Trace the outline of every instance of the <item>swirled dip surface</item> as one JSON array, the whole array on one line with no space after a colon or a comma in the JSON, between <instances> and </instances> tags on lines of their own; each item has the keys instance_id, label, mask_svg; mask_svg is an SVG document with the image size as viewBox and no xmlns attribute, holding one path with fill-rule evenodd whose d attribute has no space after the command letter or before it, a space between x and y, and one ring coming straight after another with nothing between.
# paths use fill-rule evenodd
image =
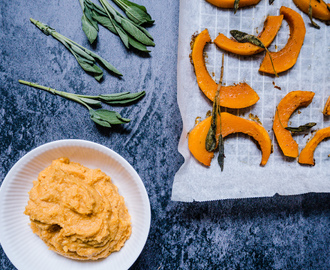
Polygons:
<instances>
[{"instance_id":1,"label":"swirled dip surface","mask_svg":"<svg viewBox=\"0 0 330 270\"><path fill-rule=\"evenodd\" d=\"M50 249L66 257L81 260L95 260L106 257L115 251L119 251L131 234L131 229L130 216L124 202L123 197L119 195L117 187L111 181L110 177L108 176L99 169L90 169L83 166L78 163L70 162L68 158L61 158L53 161L51 165L42 171L38 176L38 180L33 182L33 187L29 193L29 200L24 213L30 216L32 230L48 245Z\"/></svg>"}]
</instances>

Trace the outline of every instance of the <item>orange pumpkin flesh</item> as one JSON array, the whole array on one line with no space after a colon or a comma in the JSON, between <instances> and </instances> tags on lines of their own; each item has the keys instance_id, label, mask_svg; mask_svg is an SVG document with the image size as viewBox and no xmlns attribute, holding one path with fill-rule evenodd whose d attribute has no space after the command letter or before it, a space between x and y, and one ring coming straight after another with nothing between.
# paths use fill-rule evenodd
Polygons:
<instances>
[{"instance_id":1,"label":"orange pumpkin flesh","mask_svg":"<svg viewBox=\"0 0 330 270\"><path fill-rule=\"evenodd\" d=\"M206 0L206 1L215 6L222 8L234 8L234 0ZM261 1L259 0L240 0L239 3L239 7L242 7L254 5L258 4Z\"/></svg>"},{"instance_id":2,"label":"orange pumpkin flesh","mask_svg":"<svg viewBox=\"0 0 330 270\"><path fill-rule=\"evenodd\" d=\"M314 93L309 91L292 91L285 96L279 103L276 110L273 125L273 130L278 143L284 155L290 157L297 158L299 153L298 145L291 135L291 132L285 129L288 125L288 121L292 114L297 108L301 107L305 107L309 105L314 97Z\"/></svg>"},{"instance_id":3,"label":"orange pumpkin flesh","mask_svg":"<svg viewBox=\"0 0 330 270\"><path fill-rule=\"evenodd\" d=\"M216 38L214 42L219 48L232 53L240 55L253 55L258 53L264 51L264 49L250 43L249 42L243 43L238 42L232 39L228 38L224 35L220 33ZM283 14L278 16L268 16L264 23L264 27L263 30L258 37L263 44L268 47L274 39L281 26L283 18Z\"/></svg>"},{"instance_id":4,"label":"orange pumpkin flesh","mask_svg":"<svg viewBox=\"0 0 330 270\"><path fill-rule=\"evenodd\" d=\"M222 134L223 138L230 134L235 133L241 132L253 137L259 144L262 152L262 159L260 165L265 165L267 162L271 153L271 141L269 135L263 126L253 121L248 120L225 112L221 113L222 130ZM211 124L211 117L208 117L197 125L190 131L188 139L188 145L191 153L198 161L207 166L210 166L214 153L212 152L208 152L205 148L205 142L207 134ZM218 117L218 128L216 137L218 138L220 133L220 120Z\"/></svg>"},{"instance_id":5,"label":"orange pumpkin flesh","mask_svg":"<svg viewBox=\"0 0 330 270\"><path fill-rule=\"evenodd\" d=\"M330 115L330 96L329 96L324 107L323 114L326 115Z\"/></svg>"},{"instance_id":6,"label":"orange pumpkin flesh","mask_svg":"<svg viewBox=\"0 0 330 270\"><path fill-rule=\"evenodd\" d=\"M206 43L211 42L211 38L210 37L207 29L204 29L195 39L192 48L191 56L195 71L197 82L202 92L213 102L217 89L217 83L213 80L208 71L205 65L204 55L203 53ZM236 109L243 108L251 106L256 103L259 99L258 95L248 84L244 83L239 84L230 86L224 86L221 88L220 101L220 105L224 107Z\"/></svg>"},{"instance_id":7,"label":"orange pumpkin flesh","mask_svg":"<svg viewBox=\"0 0 330 270\"><path fill-rule=\"evenodd\" d=\"M276 72L279 73L283 72L291 68L296 62L303 44L304 39L306 31L305 25L303 20L300 14L293 10L289 8L282 6L280 10L280 14L284 15L284 19L288 22L290 29L290 36L287 43L284 48L277 52L270 52L274 65ZM275 74L272 66L270 58L268 54L266 54L260 66L259 71L270 74Z\"/></svg>"},{"instance_id":8,"label":"orange pumpkin flesh","mask_svg":"<svg viewBox=\"0 0 330 270\"><path fill-rule=\"evenodd\" d=\"M327 4L322 0L319 2L316 0L311 0L312 14L312 15L314 18L326 21L329 21L330 19L330 12L326 6L330 4ZM308 13L309 8L310 0L293 0L293 1L297 7L305 13L308 14L309 12Z\"/></svg>"},{"instance_id":9,"label":"orange pumpkin flesh","mask_svg":"<svg viewBox=\"0 0 330 270\"><path fill-rule=\"evenodd\" d=\"M330 137L330 127L326 127L317 131L311 140L307 143L305 147L301 152L299 156L298 162L301 164L315 165L314 156L314 152L319 143L326 138Z\"/></svg>"}]
</instances>

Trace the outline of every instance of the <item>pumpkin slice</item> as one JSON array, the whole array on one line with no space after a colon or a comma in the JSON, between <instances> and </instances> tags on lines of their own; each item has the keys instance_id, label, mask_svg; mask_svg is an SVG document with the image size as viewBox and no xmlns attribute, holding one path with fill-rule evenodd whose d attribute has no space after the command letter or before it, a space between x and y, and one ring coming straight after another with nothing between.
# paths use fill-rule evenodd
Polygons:
<instances>
[{"instance_id":1,"label":"pumpkin slice","mask_svg":"<svg viewBox=\"0 0 330 270\"><path fill-rule=\"evenodd\" d=\"M207 29L205 29L196 37L193 43L192 48L191 58L193 63L197 81L199 87L206 96L213 102L217 89L217 83L213 80L208 71L205 65L204 54L203 55L205 44L212 41L210 37ZM251 106L256 103L259 99L258 94L246 83L240 83L240 84L229 86L222 86L221 90L220 101L220 105L224 107L237 109Z\"/></svg>"},{"instance_id":2,"label":"pumpkin slice","mask_svg":"<svg viewBox=\"0 0 330 270\"><path fill-rule=\"evenodd\" d=\"M311 140L307 143L305 147L301 152L299 156L298 162L301 164L315 165L314 156L314 152L319 143L326 138L330 137L330 127L326 127L317 131Z\"/></svg>"},{"instance_id":3,"label":"pumpkin slice","mask_svg":"<svg viewBox=\"0 0 330 270\"><path fill-rule=\"evenodd\" d=\"M329 21L330 19L330 12L327 6L330 4L326 4L323 0L293 0L293 1L298 8L305 13L308 14L309 8L309 4L311 4L312 10L312 15L314 18L326 21Z\"/></svg>"},{"instance_id":4,"label":"pumpkin slice","mask_svg":"<svg viewBox=\"0 0 330 270\"><path fill-rule=\"evenodd\" d=\"M234 4L235 0L206 0L206 1L215 6L222 8L234 8ZM261 1L259 0L240 0L239 3L239 7L244 7L258 4Z\"/></svg>"},{"instance_id":5,"label":"pumpkin slice","mask_svg":"<svg viewBox=\"0 0 330 270\"><path fill-rule=\"evenodd\" d=\"M270 52L274 65L276 72L279 73L283 72L289 69L294 66L296 62L303 44L304 39L306 31L305 25L303 20L300 14L293 10L289 8L282 6L280 10L280 14L284 15L284 19L288 22L290 29L290 36L287 43L284 48L277 52ZM270 74L275 74L272 66L270 58L268 54L266 54L260 66L259 71Z\"/></svg>"},{"instance_id":6,"label":"pumpkin slice","mask_svg":"<svg viewBox=\"0 0 330 270\"><path fill-rule=\"evenodd\" d=\"M276 110L273 125L273 130L278 143L284 155L290 157L297 158L299 153L298 149L298 145L291 135L291 132L285 129L288 125L288 121L292 114L297 108L302 107L307 107L311 102L314 96L314 93L310 91L292 91L285 96L279 103Z\"/></svg>"},{"instance_id":7,"label":"pumpkin slice","mask_svg":"<svg viewBox=\"0 0 330 270\"><path fill-rule=\"evenodd\" d=\"M214 42L219 48L232 53L240 55L253 55L258 53L264 51L264 49L252 44L248 42L244 43L237 42L236 40L228 38L224 35L220 33L216 38ZM283 20L283 14L278 16L268 16L265 21L263 30L258 37L263 44L267 47L271 44L280 28Z\"/></svg>"},{"instance_id":8,"label":"pumpkin slice","mask_svg":"<svg viewBox=\"0 0 330 270\"><path fill-rule=\"evenodd\" d=\"M239 132L244 133L251 136L259 143L262 153L262 159L260 165L265 165L267 162L271 153L271 141L269 135L263 126L262 126L256 122L239 117L229 113L224 112L221 113L222 133L223 138L230 134ZM198 161L207 166L210 166L214 153L212 152L208 152L205 148L205 142L207 134L211 124L211 117L208 117L197 125L190 131L188 139L188 145L191 153ZM218 128L216 137L218 138L220 133L220 119L218 116Z\"/></svg>"},{"instance_id":9,"label":"pumpkin slice","mask_svg":"<svg viewBox=\"0 0 330 270\"><path fill-rule=\"evenodd\" d=\"M323 114L326 115L330 115L330 96L329 96L324 107Z\"/></svg>"}]
</instances>

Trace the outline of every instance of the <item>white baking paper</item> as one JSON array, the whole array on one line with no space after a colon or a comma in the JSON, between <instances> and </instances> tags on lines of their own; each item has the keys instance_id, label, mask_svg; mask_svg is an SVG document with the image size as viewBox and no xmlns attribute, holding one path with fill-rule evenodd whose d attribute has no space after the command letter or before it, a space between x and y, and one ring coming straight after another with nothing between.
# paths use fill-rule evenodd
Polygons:
<instances>
[{"instance_id":1,"label":"white baking paper","mask_svg":"<svg viewBox=\"0 0 330 270\"><path fill-rule=\"evenodd\" d=\"M175 176L172 191L172 201L201 201L237 198L272 196L277 193L281 195L291 195L312 192L330 192L330 141L326 140L320 143L314 154L316 166L302 166L294 159L284 157L277 143L272 130L272 124L276 106L283 97L289 92L297 90L303 90L316 92L312 103L306 108L301 109L292 115L289 125L296 126L310 122L318 123L312 130L320 129L330 125L330 118L323 116L322 112L327 98L330 94L329 78L330 48L329 26L319 21L315 20L322 28L318 30L310 26L308 16L300 11L291 1L276 0L273 5L269 5L268 0L261 0L257 6L241 9L235 14L232 9L228 10L216 8L204 0L180 0L180 9L179 38L178 44L177 97L183 123L183 129L178 149L185 159L184 163ZM215 158L209 168L202 165L190 154L188 147L188 132L194 127L196 117L206 118L206 114L213 106L200 90L197 84L195 74L189 59L191 36L207 28L213 41L220 32L230 37L229 31L235 29L254 34L261 33L266 15L279 15L280 6L284 3L288 7L293 9L302 15L306 26L306 36L297 62L293 68L281 74L279 78L262 74L257 71L265 53L247 57L237 56L225 52L224 75L224 84L229 85L245 81L257 92L260 98L256 105L246 109L238 110L230 110L230 112L248 119L250 114L257 116L270 135L273 143L273 151L265 167L258 166L261 160L261 153L257 146L249 136L240 134L232 135L225 139L225 163L223 173L220 169ZM205 49L207 56L207 68L217 81L219 81L222 51L213 44L209 44ZM281 29L269 49L271 51L277 51L284 47L289 36L289 26L284 20ZM301 150L312 135L311 132L294 136Z\"/></svg>"}]
</instances>

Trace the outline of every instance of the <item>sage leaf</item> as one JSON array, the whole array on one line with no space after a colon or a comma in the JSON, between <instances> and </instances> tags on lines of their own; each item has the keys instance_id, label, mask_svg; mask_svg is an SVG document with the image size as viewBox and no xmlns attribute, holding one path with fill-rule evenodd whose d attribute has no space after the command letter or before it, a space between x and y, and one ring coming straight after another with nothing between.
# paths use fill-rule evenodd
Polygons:
<instances>
[{"instance_id":1,"label":"sage leaf","mask_svg":"<svg viewBox=\"0 0 330 270\"><path fill-rule=\"evenodd\" d=\"M98 31L94 26L87 18L85 15L83 15L81 20L82 22L82 28L88 39L91 44L95 41L98 35Z\"/></svg>"},{"instance_id":2,"label":"sage leaf","mask_svg":"<svg viewBox=\"0 0 330 270\"><path fill-rule=\"evenodd\" d=\"M311 0L309 1L308 16L310 20L311 25L315 28L318 29L320 29L320 26L314 22L312 13L312 9Z\"/></svg>"},{"instance_id":3,"label":"sage leaf","mask_svg":"<svg viewBox=\"0 0 330 270\"><path fill-rule=\"evenodd\" d=\"M239 7L239 1L241 0L235 0L234 3L234 13L235 15Z\"/></svg>"},{"instance_id":4,"label":"sage leaf","mask_svg":"<svg viewBox=\"0 0 330 270\"><path fill-rule=\"evenodd\" d=\"M105 16L101 15L97 13L96 12L93 16L93 17L98 23L102 25L113 33L118 35L118 34L115 28L109 18Z\"/></svg>"},{"instance_id":5,"label":"sage leaf","mask_svg":"<svg viewBox=\"0 0 330 270\"><path fill-rule=\"evenodd\" d=\"M102 107L102 106L100 101L88 98L81 97L80 100L91 106L98 107Z\"/></svg>"},{"instance_id":6,"label":"sage leaf","mask_svg":"<svg viewBox=\"0 0 330 270\"><path fill-rule=\"evenodd\" d=\"M309 122L309 123L302 125L301 125L297 127L285 127L285 129L290 131L291 132L296 133L300 132L304 132L308 130L317 124L314 122Z\"/></svg>"},{"instance_id":7,"label":"sage leaf","mask_svg":"<svg viewBox=\"0 0 330 270\"><path fill-rule=\"evenodd\" d=\"M218 159L218 163L221 169L222 172L224 168L224 157L225 159L224 150L224 142L222 134L220 134L219 137L219 148Z\"/></svg>"},{"instance_id":8,"label":"sage leaf","mask_svg":"<svg viewBox=\"0 0 330 270\"><path fill-rule=\"evenodd\" d=\"M213 102L212 110L211 125L209 130L208 131L205 142L205 147L207 151L211 152L215 151L217 143L216 136L217 122L218 122L217 118L218 116L218 112L217 95L216 95Z\"/></svg>"},{"instance_id":9,"label":"sage leaf","mask_svg":"<svg viewBox=\"0 0 330 270\"><path fill-rule=\"evenodd\" d=\"M239 42L244 42L242 43L248 42L254 45L264 49L268 55L270 59L273 70L276 77L278 77L278 75L275 69L275 68L272 57L268 49L264 45L261 41L260 39L253 35L248 34L244 32L237 30L231 30L230 32L233 37Z\"/></svg>"},{"instance_id":10,"label":"sage leaf","mask_svg":"<svg viewBox=\"0 0 330 270\"><path fill-rule=\"evenodd\" d=\"M128 37L128 41L131 46L136 49L143 52L150 52L150 50L148 50L146 46L143 44L130 37Z\"/></svg>"},{"instance_id":11,"label":"sage leaf","mask_svg":"<svg viewBox=\"0 0 330 270\"><path fill-rule=\"evenodd\" d=\"M148 46L155 46L154 42L143 32L137 27L126 19L123 19L121 24L124 30L132 36L138 41Z\"/></svg>"},{"instance_id":12,"label":"sage leaf","mask_svg":"<svg viewBox=\"0 0 330 270\"><path fill-rule=\"evenodd\" d=\"M154 22L151 17L148 13L146 8L143 6L127 0L113 0L125 13L129 19L136 23L136 24L141 25L145 23L149 24L153 24Z\"/></svg>"},{"instance_id":13,"label":"sage leaf","mask_svg":"<svg viewBox=\"0 0 330 270\"><path fill-rule=\"evenodd\" d=\"M256 37L252 35L246 33L238 30L231 30L230 33L238 42L243 42L241 43L248 42L252 44L262 48L265 49L265 47L263 43Z\"/></svg>"},{"instance_id":14,"label":"sage leaf","mask_svg":"<svg viewBox=\"0 0 330 270\"><path fill-rule=\"evenodd\" d=\"M124 118L118 113L114 111L110 111L105 109L99 109L94 111L94 117L96 117L96 118L107 122L112 125L113 124L124 124L130 122L130 119Z\"/></svg>"},{"instance_id":15,"label":"sage leaf","mask_svg":"<svg viewBox=\"0 0 330 270\"><path fill-rule=\"evenodd\" d=\"M91 120L95 122L97 124L104 127L111 127L110 123L109 122L104 120L98 116L95 110L91 109L89 111Z\"/></svg>"},{"instance_id":16,"label":"sage leaf","mask_svg":"<svg viewBox=\"0 0 330 270\"><path fill-rule=\"evenodd\" d=\"M145 91L140 91L142 92L133 93L127 92L122 94L122 95L113 96L107 95L109 96L101 95L99 97L99 99L103 102L109 105L124 105L135 102L145 96Z\"/></svg>"}]
</instances>

